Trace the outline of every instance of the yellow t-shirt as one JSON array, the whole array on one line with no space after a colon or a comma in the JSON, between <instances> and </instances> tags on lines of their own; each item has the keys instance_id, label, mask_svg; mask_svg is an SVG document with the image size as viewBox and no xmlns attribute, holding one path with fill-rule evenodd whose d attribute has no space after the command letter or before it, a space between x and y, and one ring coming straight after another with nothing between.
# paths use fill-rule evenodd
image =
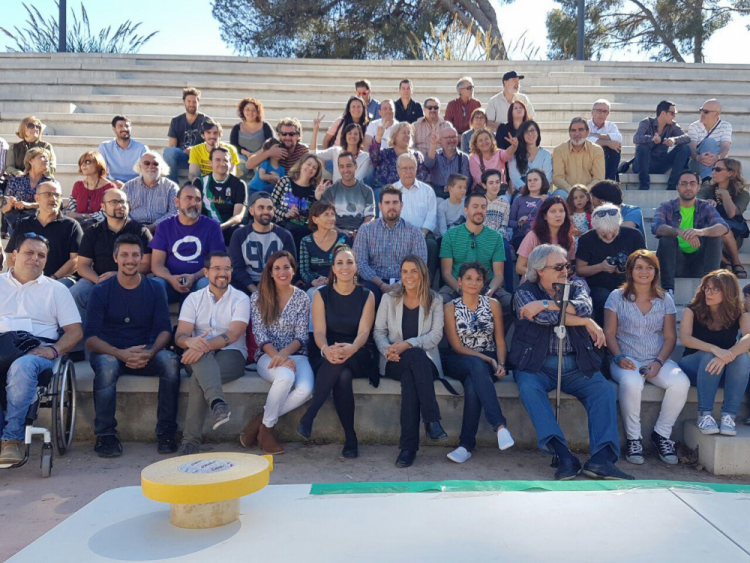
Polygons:
<instances>
[{"instance_id":1,"label":"yellow t-shirt","mask_svg":"<svg viewBox=\"0 0 750 563\"><path fill-rule=\"evenodd\" d=\"M212 173L212 169L210 161L210 152L207 147L205 142L194 146L190 149L189 164L195 164L199 165L202 177ZM229 150L231 163L236 167L239 163L239 159L235 148L230 144L220 142L219 146L223 147Z\"/></svg>"}]
</instances>

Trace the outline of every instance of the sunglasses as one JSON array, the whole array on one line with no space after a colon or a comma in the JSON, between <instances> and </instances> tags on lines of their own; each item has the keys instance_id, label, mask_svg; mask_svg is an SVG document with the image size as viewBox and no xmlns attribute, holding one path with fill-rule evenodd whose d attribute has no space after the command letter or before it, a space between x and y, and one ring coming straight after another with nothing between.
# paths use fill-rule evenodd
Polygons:
<instances>
[{"instance_id":1,"label":"sunglasses","mask_svg":"<svg viewBox=\"0 0 750 563\"><path fill-rule=\"evenodd\" d=\"M159 165L160 164L156 161L144 161L141 163L145 166L152 167L150 166L158 167Z\"/></svg>"},{"instance_id":2,"label":"sunglasses","mask_svg":"<svg viewBox=\"0 0 750 563\"><path fill-rule=\"evenodd\" d=\"M430 110L439 110L440 108L441 107L436 105L433 105L429 106L425 106L425 109Z\"/></svg>"},{"instance_id":3,"label":"sunglasses","mask_svg":"<svg viewBox=\"0 0 750 563\"><path fill-rule=\"evenodd\" d=\"M41 130L41 125L36 124L32 123L28 123L30 124L27 124L27 129L32 130Z\"/></svg>"},{"instance_id":4,"label":"sunglasses","mask_svg":"<svg viewBox=\"0 0 750 563\"><path fill-rule=\"evenodd\" d=\"M476 236L474 233L470 233L470 237L471 243L470 248L473 250L477 249L476 248Z\"/></svg>"},{"instance_id":5,"label":"sunglasses","mask_svg":"<svg viewBox=\"0 0 750 563\"><path fill-rule=\"evenodd\" d=\"M602 210L594 211L593 215L599 218L603 218L609 215L610 216L614 216L618 214L619 210L615 209L610 209L606 210Z\"/></svg>"},{"instance_id":6,"label":"sunglasses","mask_svg":"<svg viewBox=\"0 0 750 563\"><path fill-rule=\"evenodd\" d=\"M542 269L552 269L556 271L556 272L560 272L564 269L570 272L573 268L573 264L569 262L564 262L566 263L560 263L553 266L546 266Z\"/></svg>"},{"instance_id":7,"label":"sunglasses","mask_svg":"<svg viewBox=\"0 0 750 563\"><path fill-rule=\"evenodd\" d=\"M469 86L465 86L458 88L461 89L467 90L471 91L474 90L474 86L472 85L467 85Z\"/></svg>"},{"instance_id":8,"label":"sunglasses","mask_svg":"<svg viewBox=\"0 0 750 563\"><path fill-rule=\"evenodd\" d=\"M279 133L280 138L281 137L293 137L299 135L299 133L295 132L283 132Z\"/></svg>"},{"instance_id":9,"label":"sunglasses","mask_svg":"<svg viewBox=\"0 0 750 563\"><path fill-rule=\"evenodd\" d=\"M478 318L476 313L472 311L471 316L471 318L470 329L476 331L478 327Z\"/></svg>"},{"instance_id":10,"label":"sunglasses","mask_svg":"<svg viewBox=\"0 0 750 563\"><path fill-rule=\"evenodd\" d=\"M33 232L28 232L30 233L25 233L18 238L20 238L18 246L20 247L21 243L26 240L37 240L43 243L49 247L49 240L43 236Z\"/></svg>"},{"instance_id":11,"label":"sunglasses","mask_svg":"<svg viewBox=\"0 0 750 563\"><path fill-rule=\"evenodd\" d=\"M716 112L716 110L708 110L700 108L699 112L705 115Z\"/></svg>"},{"instance_id":12,"label":"sunglasses","mask_svg":"<svg viewBox=\"0 0 750 563\"><path fill-rule=\"evenodd\" d=\"M714 169L714 171L723 172L729 170L726 168L715 166Z\"/></svg>"}]
</instances>

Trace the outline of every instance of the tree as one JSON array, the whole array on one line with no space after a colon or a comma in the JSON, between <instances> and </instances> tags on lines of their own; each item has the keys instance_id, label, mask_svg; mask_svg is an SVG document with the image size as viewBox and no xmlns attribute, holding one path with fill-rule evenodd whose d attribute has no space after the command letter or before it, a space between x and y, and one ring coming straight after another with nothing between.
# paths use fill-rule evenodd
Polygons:
<instances>
[{"instance_id":1,"label":"tree","mask_svg":"<svg viewBox=\"0 0 750 563\"><path fill-rule=\"evenodd\" d=\"M71 9L73 26L68 25L66 37L67 45L67 52L84 53L138 53L141 47L159 32L153 32L146 36L137 33L141 23L134 24L131 20L125 20L115 31L109 26L96 32L92 32L87 12L82 2L80 17ZM0 30L15 43L15 47L7 47L7 52L58 52L59 25L57 17L53 15L46 19L36 7L23 4L28 16L25 28L14 27L12 32L0 25Z\"/></svg>"},{"instance_id":2,"label":"tree","mask_svg":"<svg viewBox=\"0 0 750 563\"><path fill-rule=\"evenodd\" d=\"M686 57L691 56L694 62L704 62L704 45L713 34L727 25L735 13L747 13L750 8L750 0L593 0L587 2L585 50L587 57L598 59L604 50L634 47L641 52L648 53L651 60L685 62ZM577 33L575 23L577 0L560 0L562 7L548 13L547 22L550 58L559 59L574 58Z\"/></svg>"},{"instance_id":3,"label":"tree","mask_svg":"<svg viewBox=\"0 0 750 563\"><path fill-rule=\"evenodd\" d=\"M455 16L467 27L471 24L498 39L494 59L507 57L497 23L496 14L490 0L311 0L304 2L297 0L213 0L212 14L220 22L222 39L238 54L257 56L363 59L384 58L411 58L415 55L408 39L413 34L429 43L432 29L444 29Z\"/></svg>"}]
</instances>

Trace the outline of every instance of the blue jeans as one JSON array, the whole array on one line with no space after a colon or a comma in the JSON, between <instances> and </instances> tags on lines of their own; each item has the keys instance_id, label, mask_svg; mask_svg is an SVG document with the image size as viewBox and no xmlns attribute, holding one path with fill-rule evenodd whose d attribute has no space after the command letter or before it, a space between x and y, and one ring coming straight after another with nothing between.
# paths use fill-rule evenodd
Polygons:
<instances>
[{"instance_id":1,"label":"blue jeans","mask_svg":"<svg viewBox=\"0 0 750 563\"><path fill-rule=\"evenodd\" d=\"M159 376L156 435L173 436L177 428L176 422L180 382L180 358L168 350L160 350L143 369L129 369L124 363L112 356L95 353L91 354L90 363L94 372L95 434L99 436L116 435L117 422L115 417L116 405L116 386L118 378L125 374L149 376Z\"/></svg>"},{"instance_id":2,"label":"blue jeans","mask_svg":"<svg viewBox=\"0 0 750 563\"><path fill-rule=\"evenodd\" d=\"M699 156L704 153L711 153L718 156L720 149L720 145L718 141L711 137L709 137L700 142L697 151ZM701 179L708 177L711 178L714 166L704 166L697 160L692 162L691 169L696 169L699 171Z\"/></svg>"},{"instance_id":3,"label":"blue jeans","mask_svg":"<svg viewBox=\"0 0 750 563\"><path fill-rule=\"evenodd\" d=\"M589 448L591 457L604 448L609 448L613 462L619 458L620 450L618 432L616 396L612 385L598 372L588 379L577 367L575 355L563 356L562 383L562 391L574 396L582 403L588 414ZM519 389L520 396L536 430L539 447L544 451L554 453L547 443L554 437L567 446L565 436L555 419L555 415L548 396L549 392L556 389L558 360L557 355L548 355L540 372L535 373L516 370L515 376Z\"/></svg>"},{"instance_id":4,"label":"blue jeans","mask_svg":"<svg viewBox=\"0 0 750 563\"><path fill-rule=\"evenodd\" d=\"M153 281L158 282L164 289L169 304L176 303L182 303L187 296L191 293L207 287L209 284L208 280L205 276L197 281L192 287L189 293L178 293L165 279L155 276L154 275Z\"/></svg>"},{"instance_id":5,"label":"blue jeans","mask_svg":"<svg viewBox=\"0 0 750 563\"><path fill-rule=\"evenodd\" d=\"M506 425L506 420L502 413L495 387L491 366L480 358L475 356L462 355L451 351L443 361L444 372L448 375L461 381L464 387L464 406L461 432L459 439L459 445L472 452L476 446L476 434L478 430L481 413L483 408L487 420L495 432L501 426ZM494 359L497 357L495 352L483 352L483 354Z\"/></svg>"},{"instance_id":6,"label":"blue jeans","mask_svg":"<svg viewBox=\"0 0 750 563\"><path fill-rule=\"evenodd\" d=\"M166 147L163 152L163 156L166 163L170 169L168 179L179 185L179 169L189 169L189 155L185 153L183 149L179 147Z\"/></svg>"},{"instance_id":7,"label":"blue jeans","mask_svg":"<svg viewBox=\"0 0 750 563\"><path fill-rule=\"evenodd\" d=\"M48 359L33 355L27 354L15 360L10 367L7 374L6 390L7 402L7 410L5 414L0 404L0 429L2 433L2 440L25 440L25 420L27 412L35 397L38 377L42 372L53 367L53 361Z\"/></svg>"},{"instance_id":8,"label":"blue jeans","mask_svg":"<svg viewBox=\"0 0 750 563\"><path fill-rule=\"evenodd\" d=\"M741 354L717 375L712 375L706 371L706 366L715 356L709 352L699 351L684 357L678 362L680 367L688 376L692 385L697 385L698 399L698 412L713 412L715 396L723 376L724 379L724 399L721 410L721 414L737 415L750 375L750 356L745 353Z\"/></svg>"},{"instance_id":9,"label":"blue jeans","mask_svg":"<svg viewBox=\"0 0 750 563\"><path fill-rule=\"evenodd\" d=\"M690 153L690 149L688 144L677 145L669 151L665 150L658 145L648 144L640 144L636 146L635 160L633 166L634 172L639 174L640 190L650 190L650 179L649 174L664 174L671 169L668 181L668 190L675 190L681 173L686 169Z\"/></svg>"}]
</instances>

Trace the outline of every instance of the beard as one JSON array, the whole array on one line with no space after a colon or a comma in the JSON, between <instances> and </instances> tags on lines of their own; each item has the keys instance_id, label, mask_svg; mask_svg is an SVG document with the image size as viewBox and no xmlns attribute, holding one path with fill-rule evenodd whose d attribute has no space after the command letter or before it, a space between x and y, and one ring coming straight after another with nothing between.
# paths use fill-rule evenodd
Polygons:
<instances>
[{"instance_id":1,"label":"beard","mask_svg":"<svg viewBox=\"0 0 750 563\"><path fill-rule=\"evenodd\" d=\"M585 138L578 140L570 139L571 143L575 146L580 146L584 144L585 144L586 138Z\"/></svg>"},{"instance_id":2,"label":"beard","mask_svg":"<svg viewBox=\"0 0 750 563\"><path fill-rule=\"evenodd\" d=\"M181 211L183 212L184 216L190 219L195 219L199 217L200 216L200 212L197 207L189 207Z\"/></svg>"},{"instance_id":3,"label":"beard","mask_svg":"<svg viewBox=\"0 0 750 563\"><path fill-rule=\"evenodd\" d=\"M260 225L265 226L269 225L271 223L272 217L270 214L263 214L256 217L255 218L255 219Z\"/></svg>"}]
</instances>

